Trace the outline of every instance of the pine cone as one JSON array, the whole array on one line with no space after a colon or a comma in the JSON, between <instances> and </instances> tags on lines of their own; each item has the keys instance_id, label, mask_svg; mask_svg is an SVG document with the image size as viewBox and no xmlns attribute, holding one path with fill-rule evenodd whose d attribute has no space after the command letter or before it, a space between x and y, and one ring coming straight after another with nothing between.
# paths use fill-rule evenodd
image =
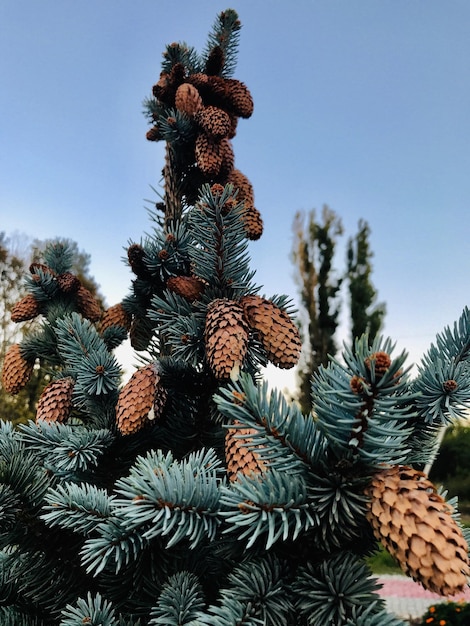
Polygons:
<instances>
[{"instance_id":1,"label":"pine cone","mask_svg":"<svg viewBox=\"0 0 470 626\"><path fill-rule=\"evenodd\" d=\"M40 305L32 294L26 294L20 301L16 303L11 312L11 320L16 323L25 321L33 319L40 314L41 310Z\"/></svg>"},{"instance_id":2,"label":"pine cone","mask_svg":"<svg viewBox=\"0 0 470 626\"><path fill-rule=\"evenodd\" d=\"M205 286L202 280L193 276L177 276L168 278L166 285L169 290L183 297L191 302L199 299L204 291Z\"/></svg>"},{"instance_id":3,"label":"pine cone","mask_svg":"<svg viewBox=\"0 0 470 626\"><path fill-rule=\"evenodd\" d=\"M254 192L253 187L251 183L247 177L239 170L234 168L228 176L227 182L233 184L235 190L238 189L238 193L237 198L238 201L244 201L246 207L254 206Z\"/></svg>"},{"instance_id":4,"label":"pine cone","mask_svg":"<svg viewBox=\"0 0 470 626\"><path fill-rule=\"evenodd\" d=\"M148 422L161 416L166 402L167 393L165 389L160 383L160 377L153 363L136 370L120 392L116 409L116 421L118 430L124 435L133 434L145 426Z\"/></svg>"},{"instance_id":5,"label":"pine cone","mask_svg":"<svg viewBox=\"0 0 470 626\"><path fill-rule=\"evenodd\" d=\"M415 580L420 582L424 588L444 596L452 596L463 591L467 584L467 578L470 573L466 542L459 527L451 515L453 509L436 491L434 486L424 473L407 466L393 466L384 469L375 474L366 492L371 499L369 511L367 516L376 537L398 561L402 569Z\"/></svg>"},{"instance_id":6,"label":"pine cone","mask_svg":"<svg viewBox=\"0 0 470 626\"><path fill-rule=\"evenodd\" d=\"M60 289L64 293L77 293L81 285L79 278L70 272L66 272L57 276L57 283Z\"/></svg>"},{"instance_id":7,"label":"pine cone","mask_svg":"<svg viewBox=\"0 0 470 626\"><path fill-rule=\"evenodd\" d=\"M77 305L80 312L83 316L93 322L97 321L101 318L102 312L100 307L97 301L92 294L88 289L81 285L78 290L76 296Z\"/></svg>"},{"instance_id":8,"label":"pine cone","mask_svg":"<svg viewBox=\"0 0 470 626\"><path fill-rule=\"evenodd\" d=\"M374 367L375 376L378 380L383 376L391 364L391 358L389 354L383 351L379 351L372 354L365 359L365 363L368 369L372 371L372 363Z\"/></svg>"},{"instance_id":9,"label":"pine cone","mask_svg":"<svg viewBox=\"0 0 470 626\"><path fill-rule=\"evenodd\" d=\"M262 236L263 230L263 223L260 212L254 207L249 207L244 210L242 217L247 238L251 240L258 240Z\"/></svg>"},{"instance_id":10,"label":"pine cone","mask_svg":"<svg viewBox=\"0 0 470 626\"><path fill-rule=\"evenodd\" d=\"M39 271L40 271L46 274L51 274L52 276L56 276L56 272L46 265L38 262L34 262L30 264L29 270L31 274L36 275L37 275Z\"/></svg>"},{"instance_id":11,"label":"pine cone","mask_svg":"<svg viewBox=\"0 0 470 626\"><path fill-rule=\"evenodd\" d=\"M223 159L223 154L220 142L213 139L204 133L201 132L196 138L195 147L195 155L198 168L207 176L214 176L219 173Z\"/></svg>"},{"instance_id":12,"label":"pine cone","mask_svg":"<svg viewBox=\"0 0 470 626\"><path fill-rule=\"evenodd\" d=\"M228 428L225 438L225 456L227 464L227 471L230 481L236 481L238 472L246 475L263 473L266 467L265 463L262 461L256 451L248 447L251 441L250 435L254 435L256 433L255 429L247 428ZM242 433L243 437L239 437Z\"/></svg>"},{"instance_id":13,"label":"pine cone","mask_svg":"<svg viewBox=\"0 0 470 626\"><path fill-rule=\"evenodd\" d=\"M200 126L206 134L216 139L220 139L228 136L232 130L232 121L229 114L222 109L214 106L208 106L201 109L196 115L195 120Z\"/></svg>"},{"instance_id":14,"label":"pine cone","mask_svg":"<svg viewBox=\"0 0 470 626\"><path fill-rule=\"evenodd\" d=\"M227 138L220 139L220 144L221 164L219 170L219 178L226 180L232 171L234 167L235 158L233 149L231 141Z\"/></svg>"},{"instance_id":15,"label":"pine cone","mask_svg":"<svg viewBox=\"0 0 470 626\"><path fill-rule=\"evenodd\" d=\"M191 117L195 116L203 107L202 99L196 87L195 87L189 83L184 83L178 87L175 97L175 105L177 109Z\"/></svg>"},{"instance_id":16,"label":"pine cone","mask_svg":"<svg viewBox=\"0 0 470 626\"><path fill-rule=\"evenodd\" d=\"M288 369L296 365L299 359L302 345L299 330L287 314L272 302L256 295L242 297L239 304L243 307L245 318L248 323L257 333L270 361L275 365L283 369Z\"/></svg>"},{"instance_id":17,"label":"pine cone","mask_svg":"<svg viewBox=\"0 0 470 626\"><path fill-rule=\"evenodd\" d=\"M154 125L147 131L146 135L146 139L149 141L159 141L163 139L163 137L158 126Z\"/></svg>"},{"instance_id":18,"label":"pine cone","mask_svg":"<svg viewBox=\"0 0 470 626\"><path fill-rule=\"evenodd\" d=\"M234 79L226 79L226 92L233 112L240 117L244 118L248 118L252 115L254 108L253 99L247 87L241 81Z\"/></svg>"},{"instance_id":19,"label":"pine cone","mask_svg":"<svg viewBox=\"0 0 470 626\"><path fill-rule=\"evenodd\" d=\"M205 330L206 356L210 367L218 380L237 379L239 371L247 352L248 346L248 327L243 317L243 311L237 303L224 298L212 301L208 308L206 317Z\"/></svg>"},{"instance_id":20,"label":"pine cone","mask_svg":"<svg viewBox=\"0 0 470 626\"><path fill-rule=\"evenodd\" d=\"M21 353L21 349L19 344L14 344L9 347L4 359L2 374L2 383L5 390L11 395L15 395L24 388L30 379L33 369L34 364L24 359Z\"/></svg>"},{"instance_id":21,"label":"pine cone","mask_svg":"<svg viewBox=\"0 0 470 626\"><path fill-rule=\"evenodd\" d=\"M121 303L115 305L110 307L105 311L101 320L100 327L100 332L102 333L109 328L113 326L116 326L124 328L128 331L130 330L132 320L130 315L123 307Z\"/></svg>"},{"instance_id":22,"label":"pine cone","mask_svg":"<svg viewBox=\"0 0 470 626\"><path fill-rule=\"evenodd\" d=\"M70 413L72 406L72 399L74 384L74 380L70 377L54 380L46 386L39 399L37 407L36 421L42 420L51 423L62 423L66 421Z\"/></svg>"}]
</instances>

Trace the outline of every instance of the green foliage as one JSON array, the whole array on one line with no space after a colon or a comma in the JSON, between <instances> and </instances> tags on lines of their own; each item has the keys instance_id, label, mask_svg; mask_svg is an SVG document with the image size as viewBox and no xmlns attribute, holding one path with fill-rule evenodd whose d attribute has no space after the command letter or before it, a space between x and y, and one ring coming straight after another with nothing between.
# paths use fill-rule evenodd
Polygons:
<instances>
[{"instance_id":1,"label":"green foliage","mask_svg":"<svg viewBox=\"0 0 470 626\"><path fill-rule=\"evenodd\" d=\"M447 626L465 626L470 623L470 604L463 602L444 602L431 605L422 617L421 624L426 625L437 626L440 624L444 624Z\"/></svg>"},{"instance_id":2,"label":"green foliage","mask_svg":"<svg viewBox=\"0 0 470 626\"><path fill-rule=\"evenodd\" d=\"M470 445L470 427L466 425L466 422L461 422L448 428L439 449L439 453L433 463L430 474L431 479L436 483L443 484L452 496L458 496L459 500L466 503L470 502L470 459L469 455Z\"/></svg>"}]
</instances>

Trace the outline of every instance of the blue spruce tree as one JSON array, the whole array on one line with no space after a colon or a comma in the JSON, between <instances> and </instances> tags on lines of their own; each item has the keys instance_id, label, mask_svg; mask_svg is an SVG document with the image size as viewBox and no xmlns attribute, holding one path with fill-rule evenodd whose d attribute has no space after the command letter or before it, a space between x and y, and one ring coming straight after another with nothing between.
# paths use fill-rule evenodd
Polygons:
<instances>
[{"instance_id":1,"label":"blue spruce tree","mask_svg":"<svg viewBox=\"0 0 470 626\"><path fill-rule=\"evenodd\" d=\"M430 482L421 469L435 453L439 428L464 413L469 404L470 312L466 309L454 327L445 329L422 360L417 377L411 380L405 352L394 356L390 339L363 337L320 371L311 382L313 412L307 415L264 383L260 373L268 361L283 369L295 366L302 346L287 297L261 295L249 265L248 243L261 237L263 225L248 177L235 168L232 143L239 119L250 118L254 103L246 86L233 77L240 33L238 14L229 9L218 16L202 54L185 44L171 44L165 50L162 72L145 107L152 125L146 138L166 143L162 198L151 212L152 233L128 248L128 260L135 277L124 300L104 312L70 269L70 250L55 242L44 251L44 261L30 267L27 301L22 302L23 319L39 317L41 325L7 353L2 370L3 387L14 395L25 385L38 358L50 366L53 378L41 394L35 421L14 429L7 421L0 426L0 623L4 626L256 626L399 626L402 621L386 612L378 584L366 562L381 541L410 576L446 597L464 589L469 574L466 539L455 508ZM120 367L112 351L127 338L142 355L143 364L123 386Z\"/></svg>"}]
</instances>

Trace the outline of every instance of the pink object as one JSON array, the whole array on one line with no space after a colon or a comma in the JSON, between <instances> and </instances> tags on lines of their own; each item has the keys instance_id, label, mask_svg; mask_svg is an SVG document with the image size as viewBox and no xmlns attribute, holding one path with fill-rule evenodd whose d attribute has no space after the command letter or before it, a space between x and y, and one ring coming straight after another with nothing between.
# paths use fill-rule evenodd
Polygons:
<instances>
[{"instance_id":1,"label":"pink object","mask_svg":"<svg viewBox=\"0 0 470 626\"><path fill-rule=\"evenodd\" d=\"M421 585L410 578L398 576L379 577L379 581L382 585L382 589L378 592L382 597L421 598L435 599L445 603L446 600L459 601L470 601L470 588L467 587L464 593L458 594L452 597L443 597L436 593L424 589Z\"/></svg>"}]
</instances>

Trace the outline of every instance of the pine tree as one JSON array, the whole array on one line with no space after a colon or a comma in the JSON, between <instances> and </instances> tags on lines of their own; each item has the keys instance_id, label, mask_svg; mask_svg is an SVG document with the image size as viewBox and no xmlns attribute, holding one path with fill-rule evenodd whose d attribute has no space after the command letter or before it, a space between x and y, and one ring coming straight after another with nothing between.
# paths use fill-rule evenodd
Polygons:
<instances>
[{"instance_id":1,"label":"pine tree","mask_svg":"<svg viewBox=\"0 0 470 626\"><path fill-rule=\"evenodd\" d=\"M261 223L248 178L234 169L231 142L239 118L249 118L253 104L246 85L233 78L240 28L237 14L229 9L218 16L202 55L183 43L167 46L161 75L147 106L153 124L149 139L167 142L163 199L152 214L153 231L140 242L129 245L128 259L135 276L126 299L103 312L70 269L71 253L59 244L47 248L42 265L33 266L27 285L41 308L41 328L7 355L1 376L13 393L26 383L32 360L40 353L55 369L55 378L43 391L36 420L15 430L6 422L0 426L1 489L0 622L5 626L172 626L288 625L401 626L404 622L387 613L366 560L380 539L406 571L428 588L447 595L463 590L469 572L466 540L455 510L417 468L432 454L438 426L459 416L469 404L470 312L466 309L453 329L445 329L423 359L418 377L411 381L405 353L394 356L390 339L376 338L371 346L363 339L320 370L312 382L315 416L307 415L260 379L260 367L270 361L281 368L293 367L299 356L300 340L287 297L261 295L249 266L248 242L261 236ZM129 334L135 347L149 357L124 386L113 350Z\"/></svg>"}]
</instances>

